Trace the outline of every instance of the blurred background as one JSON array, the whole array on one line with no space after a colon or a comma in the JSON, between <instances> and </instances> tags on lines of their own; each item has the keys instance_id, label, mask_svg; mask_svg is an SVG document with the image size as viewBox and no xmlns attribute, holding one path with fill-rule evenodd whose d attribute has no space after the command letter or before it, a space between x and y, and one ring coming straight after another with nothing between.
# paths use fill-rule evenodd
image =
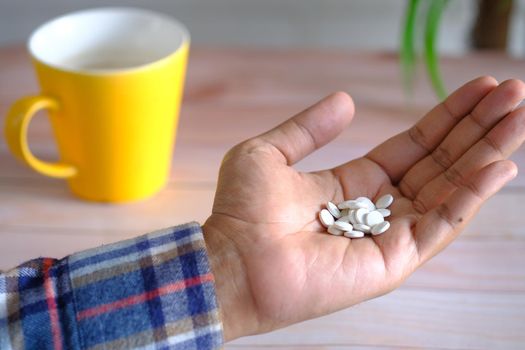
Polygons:
<instances>
[{"instance_id":1,"label":"blurred background","mask_svg":"<svg viewBox=\"0 0 525 350\"><path fill-rule=\"evenodd\" d=\"M233 144L266 130L331 92L341 90L349 92L357 105L357 116L350 127L334 142L303 160L297 167L302 170L317 170L345 162L364 153L390 135L406 129L437 102L437 97L423 75L406 104L397 56L408 0L102 0L0 0L0 128L8 108L16 99L38 90L29 58L23 47L32 31L41 24L60 15L81 9L103 6L137 6L168 14L182 21L191 31L192 49L171 178L165 190L149 200L121 206L94 204L73 199L63 182L38 175L15 160L0 136L0 270L37 256L61 257L72 252L132 237L155 229L193 220L203 222L210 211L217 181L216 176L223 155ZM241 339L225 348L235 350L269 349L273 350L400 349L523 349L525 342L525 232L522 221L525 196L525 149L521 148L513 158L522 170L517 178L488 204L460 238L443 253L429 262L396 291L341 312L265 335ZM524 78L525 68L525 0L450 0L441 20L438 45L442 75L448 92L480 74L492 74L500 81L512 77ZM37 156L49 160L58 158L49 122L44 118L35 117L29 131L32 148ZM500 51L495 53L474 52L476 47ZM421 46L423 33L418 29L416 44Z\"/></svg>"},{"instance_id":2,"label":"blurred background","mask_svg":"<svg viewBox=\"0 0 525 350\"><path fill-rule=\"evenodd\" d=\"M344 49L387 50L392 51L397 50L404 14L406 0L237 0L173 0L125 1L51 0L26 0L22 1L0 0L0 46L24 42L33 30L40 24L59 15L84 8L113 5L118 6L139 6L170 14L189 26L194 45L219 46L338 48ZM459 55L472 48L472 35L478 16L478 0L451 0L440 27L439 49L442 54ZM525 55L524 24L525 0L514 0L512 13L502 12L500 16L494 14L495 6L484 14L482 28L493 35L508 29L508 36L500 35L499 42L503 40L509 53L520 58ZM489 0L485 3L506 7L507 0L499 1Z\"/></svg>"}]
</instances>

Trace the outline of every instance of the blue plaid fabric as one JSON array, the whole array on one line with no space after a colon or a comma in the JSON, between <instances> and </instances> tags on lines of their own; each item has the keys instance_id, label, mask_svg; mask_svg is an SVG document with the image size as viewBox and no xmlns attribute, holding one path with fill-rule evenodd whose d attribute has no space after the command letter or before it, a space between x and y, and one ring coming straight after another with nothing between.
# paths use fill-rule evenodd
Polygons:
<instances>
[{"instance_id":1,"label":"blue plaid fabric","mask_svg":"<svg viewBox=\"0 0 525 350\"><path fill-rule=\"evenodd\" d=\"M208 262L201 228L196 222L169 228L124 241L77 253L59 260L47 258L34 259L0 275L0 350L14 349L216 349L222 346L222 331L212 276Z\"/></svg>"}]
</instances>

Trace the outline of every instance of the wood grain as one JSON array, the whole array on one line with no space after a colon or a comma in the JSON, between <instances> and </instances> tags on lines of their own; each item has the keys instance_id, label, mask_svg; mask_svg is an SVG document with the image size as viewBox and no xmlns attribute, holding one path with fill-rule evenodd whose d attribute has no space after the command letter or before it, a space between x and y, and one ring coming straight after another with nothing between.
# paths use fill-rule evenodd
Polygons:
<instances>
[{"instance_id":1,"label":"wood grain","mask_svg":"<svg viewBox=\"0 0 525 350\"><path fill-rule=\"evenodd\" d=\"M284 346L305 344L318 345L342 344L355 345L408 347L456 349L519 349L525 342L523 311L525 307L525 296L521 293L492 293L421 290L407 290L399 289L387 295L322 318L301 323L273 333L240 339L233 343L241 345L263 344Z\"/></svg>"},{"instance_id":2,"label":"wood grain","mask_svg":"<svg viewBox=\"0 0 525 350\"><path fill-rule=\"evenodd\" d=\"M29 180L16 178L0 179L1 199L10 205L0 211L0 225L6 226L39 227L74 230L80 223L84 229L95 230L105 229L150 230L182 221L195 220L202 221L210 214L215 187L215 182L193 182L173 181L162 191L153 197L144 201L124 205L96 204L79 200L70 194L65 184L58 180L50 179ZM488 201L478 215L462 234L461 239L504 239L525 241L525 233L521 218L523 210L521 203L525 194L523 187L509 187ZM32 220L26 221L29 212Z\"/></svg>"},{"instance_id":3,"label":"wood grain","mask_svg":"<svg viewBox=\"0 0 525 350\"><path fill-rule=\"evenodd\" d=\"M193 220L203 222L210 213L218 170L223 154L234 144L274 126L332 91L341 90L350 92L355 100L357 113L351 127L333 142L298 164L298 169L306 171L328 168L362 155L379 142L408 127L437 102L424 79L420 80L410 102L402 92L396 57L389 54L339 51L197 48L191 52L186 92L182 110L170 181L164 190L146 201L122 205L112 205L84 202L73 197L64 182L39 176L19 163L9 154L4 139L0 137L0 269L6 269L28 259L39 256L61 257L76 251L136 236L145 232ZM463 234L445 251L427 263L393 293L332 315L300 324L274 333L241 339L228 345L227 349L441 349L520 349L525 341L525 233L522 222L525 193L525 174L523 170L514 181L486 204ZM491 54L479 54L456 58L444 58L442 67L447 85L451 90L477 75L492 74L500 80L511 77L523 77L525 62ZM18 97L38 91L29 60L21 47L0 48L0 124L9 107ZM38 156L52 161L57 155L50 128L43 112L31 124L29 134L31 149ZM520 168L525 168L525 149L521 148L513 157Z\"/></svg>"}]
</instances>

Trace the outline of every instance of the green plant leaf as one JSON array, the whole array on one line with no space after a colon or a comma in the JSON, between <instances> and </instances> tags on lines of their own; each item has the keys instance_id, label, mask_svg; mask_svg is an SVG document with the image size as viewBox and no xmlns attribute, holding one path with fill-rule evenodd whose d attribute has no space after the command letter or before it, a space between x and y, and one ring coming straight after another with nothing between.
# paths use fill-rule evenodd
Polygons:
<instances>
[{"instance_id":1,"label":"green plant leaf","mask_svg":"<svg viewBox=\"0 0 525 350\"><path fill-rule=\"evenodd\" d=\"M426 18L424 54L424 60L431 83L435 92L440 99L444 99L447 95L440 72L439 65L439 61L436 49L439 27L441 17L449 1L450 0L431 0L431 1Z\"/></svg>"},{"instance_id":2,"label":"green plant leaf","mask_svg":"<svg viewBox=\"0 0 525 350\"><path fill-rule=\"evenodd\" d=\"M408 94L412 93L414 85L415 67L417 57L416 54L414 42L417 11L420 0L409 0L406 8L404 26L401 43L400 57L402 72L404 89Z\"/></svg>"}]
</instances>

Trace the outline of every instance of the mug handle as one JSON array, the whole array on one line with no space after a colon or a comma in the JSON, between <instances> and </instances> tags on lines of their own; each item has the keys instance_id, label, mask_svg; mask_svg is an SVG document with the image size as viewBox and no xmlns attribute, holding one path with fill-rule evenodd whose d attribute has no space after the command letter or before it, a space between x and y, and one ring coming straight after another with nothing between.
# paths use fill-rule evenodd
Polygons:
<instances>
[{"instance_id":1,"label":"mug handle","mask_svg":"<svg viewBox=\"0 0 525 350\"><path fill-rule=\"evenodd\" d=\"M58 110L59 103L54 99L44 96L27 96L15 102L9 111L5 123L5 134L8 146L13 154L34 170L44 175L57 178L67 178L77 175L77 170L74 166L60 162L52 163L43 161L36 158L30 150L27 140L27 132L29 123L36 112L42 109L48 109L52 111Z\"/></svg>"}]
</instances>

